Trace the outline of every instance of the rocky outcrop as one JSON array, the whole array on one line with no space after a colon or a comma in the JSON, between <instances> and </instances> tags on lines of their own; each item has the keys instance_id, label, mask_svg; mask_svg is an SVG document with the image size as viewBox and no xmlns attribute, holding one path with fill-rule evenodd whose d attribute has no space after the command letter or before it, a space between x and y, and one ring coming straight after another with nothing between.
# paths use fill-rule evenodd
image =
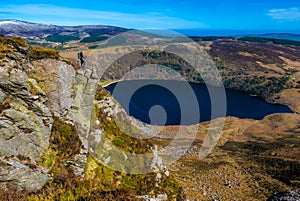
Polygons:
<instances>
[{"instance_id":1,"label":"rocky outcrop","mask_svg":"<svg viewBox=\"0 0 300 201\"><path fill-rule=\"evenodd\" d=\"M37 160L48 150L54 115L63 118L71 107L74 94L73 87L75 80L75 71L73 67L65 62L53 59L44 59L32 61L28 57L28 47L19 47L17 50L12 47L12 51L3 58L0 63L0 161L0 185L4 185L8 183L16 184L20 189L35 190L40 189L49 180L48 171L37 165ZM16 157L26 159L26 161L16 159Z\"/></svg>"},{"instance_id":2,"label":"rocky outcrop","mask_svg":"<svg viewBox=\"0 0 300 201\"><path fill-rule=\"evenodd\" d=\"M12 45L8 44L9 52L0 61L0 156L3 156L0 163L0 185L4 185L8 183L16 184L20 189L38 190L48 181L49 177L47 171L37 165L37 162L49 148L49 144L54 118L58 118L75 127L81 141L82 147L80 153L71 158L62 165L70 167L76 175L83 176L86 163L89 144L88 141L91 122L91 118L94 102L95 87L98 81L98 77L95 71L88 69L79 69L77 72L74 67L63 60L53 59L32 59L30 53L30 47L21 41L20 40L16 47L11 39ZM30 164L17 160L16 157L27 158Z\"/></svg>"},{"instance_id":3,"label":"rocky outcrop","mask_svg":"<svg viewBox=\"0 0 300 201\"><path fill-rule=\"evenodd\" d=\"M19 60L11 60L7 59L2 67L0 67L0 75L1 103L3 105L0 117L0 143L4 146L1 146L1 153L11 155L24 155L34 160L40 157L47 149L49 145L49 139L51 131L52 115L49 109L45 104L45 99L42 94L32 94L33 86L30 86L28 75L23 70Z\"/></svg>"},{"instance_id":4,"label":"rocky outcrop","mask_svg":"<svg viewBox=\"0 0 300 201\"><path fill-rule=\"evenodd\" d=\"M0 157L0 183L4 184L7 183L14 184L21 188L23 190L29 190L34 191L40 189L49 180L49 176L46 174L46 170L45 170L38 166L33 164L24 164L24 161L21 161L15 158L5 157Z\"/></svg>"},{"instance_id":5,"label":"rocky outcrop","mask_svg":"<svg viewBox=\"0 0 300 201\"><path fill-rule=\"evenodd\" d=\"M3 111L0 120L0 142L1 146L0 150L2 154L12 155L16 156L19 155L23 155L30 158L34 160L38 159L48 148L49 144L49 139L51 131L51 125L45 125L42 119L38 114L33 111L28 109L28 105L20 100L16 100L10 103L10 108ZM45 113L40 113L43 115ZM51 123L51 121L47 123ZM49 112L48 110L45 111Z\"/></svg>"},{"instance_id":6,"label":"rocky outcrop","mask_svg":"<svg viewBox=\"0 0 300 201\"><path fill-rule=\"evenodd\" d=\"M46 95L47 99L46 105L48 106L51 111L56 116L62 117L66 115L70 108L73 101L74 94L73 87L75 80L76 73L74 68L66 63L62 61L58 61L53 59L49 59L45 60L41 60L32 62L34 67L35 68L27 72L32 76L36 78L37 81L43 85L43 90Z\"/></svg>"},{"instance_id":7,"label":"rocky outcrop","mask_svg":"<svg viewBox=\"0 0 300 201\"><path fill-rule=\"evenodd\" d=\"M296 190L294 191L288 191L274 195L267 199L269 200L266 201L299 201L300 199L300 190Z\"/></svg>"},{"instance_id":8,"label":"rocky outcrop","mask_svg":"<svg viewBox=\"0 0 300 201\"><path fill-rule=\"evenodd\" d=\"M89 151L89 145L88 138L89 140L90 129L92 118L92 114L94 102L95 91L98 80L97 74L95 70L87 69L81 69L76 72L75 82L73 88L75 92L74 100L70 106L70 110L66 118L74 123L78 133L80 139L82 143L82 148L79 154L77 154L74 158L67 162L67 163L71 168L77 176L84 176L84 169L86 164L88 151Z\"/></svg>"},{"instance_id":9,"label":"rocky outcrop","mask_svg":"<svg viewBox=\"0 0 300 201\"><path fill-rule=\"evenodd\" d=\"M22 161L17 161L11 157L27 157L33 164L36 164L36 160L42 156L44 152L48 149L53 119L49 108L44 104L46 100L43 96L43 94L33 94L32 92L34 84L30 83L28 76L22 69L22 66L19 62L23 60L16 55L15 56L17 60L4 60L5 64L0 67L0 94L1 98L0 105L2 106L0 112L0 154L5 155L7 159L1 158L0 172L1 170L0 179L2 185L8 182L13 183L24 189L36 190L41 188L45 184L49 177L43 172L34 170L27 164L23 164Z\"/></svg>"},{"instance_id":10,"label":"rocky outcrop","mask_svg":"<svg viewBox=\"0 0 300 201\"><path fill-rule=\"evenodd\" d=\"M140 120L133 118L135 117L128 116L124 108L111 97L110 96L106 96L105 98L96 102L97 107L103 111L109 117L113 118L120 128L124 127L121 124L124 119L127 119L128 123L129 124L125 124L129 127L130 126L136 127L139 131L139 135L141 136L136 136L134 137L139 137L141 139L148 139L153 137L157 137L164 138L164 136L159 135L157 131L156 130L152 128L152 126L140 121ZM122 122L119 125L118 122ZM124 131L127 128L123 128Z\"/></svg>"}]
</instances>

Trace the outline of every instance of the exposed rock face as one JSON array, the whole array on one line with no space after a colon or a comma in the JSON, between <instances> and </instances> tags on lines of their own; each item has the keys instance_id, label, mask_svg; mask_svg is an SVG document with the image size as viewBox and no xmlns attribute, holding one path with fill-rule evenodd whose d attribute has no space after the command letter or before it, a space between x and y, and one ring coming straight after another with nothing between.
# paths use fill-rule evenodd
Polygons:
<instances>
[{"instance_id":1,"label":"exposed rock face","mask_svg":"<svg viewBox=\"0 0 300 201\"><path fill-rule=\"evenodd\" d=\"M0 90L0 102L3 102L6 98L7 97L5 93L2 92L2 90Z\"/></svg>"},{"instance_id":2,"label":"exposed rock face","mask_svg":"<svg viewBox=\"0 0 300 201\"><path fill-rule=\"evenodd\" d=\"M65 116L70 108L73 101L73 85L75 81L75 77L76 73L74 68L70 65L69 65L64 62L50 59L51 60L43 60L32 62L35 68L28 73L33 74L40 83L43 83L44 87L43 89L46 95L47 99L46 104L49 108L54 114L56 116Z\"/></svg>"},{"instance_id":3,"label":"exposed rock face","mask_svg":"<svg viewBox=\"0 0 300 201\"><path fill-rule=\"evenodd\" d=\"M300 190L297 190L293 191L289 191L281 193L274 195L267 199L269 200L266 201L299 201L300 199Z\"/></svg>"},{"instance_id":4,"label":"exposed rock face","mask_svg":"<svg viewBox=\"0 0 300 201\"><path fill-rule=\"evenodd\" d=\"M22 64L25 63L19 55L14 55L18 60L12 60L6 59L4 65L0 69L0 74L1 104L3 105L0 117L0 134L1 154L12 155L23 155L34 160L38 159L47 149L49 145L49 139L51 131L52 115L49 109L44 104L45 100L42 94L33 94L32 89L29 84L29 79L27 74L22 69Z\"/></svg>"},{"instance_id":5,"label":"exposed rock face","mask_svg":"<svg viewBox=\"0 0 300 201\"><path fill-rule=\"evenodd\" d=\"M55 117L59 118L75 126L82 144L82 148L79 154L67 161L64 165L71 167L76 175L80 176L84 176L84 168L87 160L88 146L88 140L90 129L94 100L95 88L98 81L98 77L95 71L88 69L81 69L76 72L74 67L61 60L51 59L30 60L28 56L28 47L19 47L8 46L12 49L0 62L0 157L2 157L0 163L0 184L12 183L23 189L38 190L48 181L49 177L47 171L37 165L37 160L48 150L52 127ZM27 162L20 161L15 157L26 158ZM31 165L27 163L30 160Z\"/></svg>"},{"instance_id":6,"label":"exposed rock face","mask_svg":"<svg viewBox=\"0 0 300 201\"><path fill-rule=\"evenodd\" d=\"M48 150L54 115L63 118L70 110L74 94L73 88L76 73L73 67L62 61L51 59L45 59L34 61L30 61L27 57L27 49L21 50L15 50L7 55L1 62L0 69L0 168L0 183L3 185L9 182L15 184L21 189L38 190L50 179L46 170L38 166L36 161ZM26 162L16 159L15 157L27 158Z\"/></svg>"},{"instance_id":7,"label":"exposed rock face","mask_svg":"<svg viewBox=\"0 0 300 201\"><path fill-rule=\"evenodd\" d=\"M0 179L1 183L12 182L23 189L38 190L48 181L48 176L43 172L37 171L19 161L10 158L10 157L17 156L27 157L34 163L48 149L53 119L50 110L45 106L43 97L38 95L32 95L29 83L29 79L26 73L20 69L5 66L1 68L0 76L1 102L2 108L0 112L0 154L8 157L8 159L1 159L0 172L1 170Z\"/></svg>"},{"instance_id":8,"label":"exposed rock face","mask_svg":"<svg viewBox=\"0 0 300 201\"><path fill-rule=\"evenodd\" d=\"M78 176L84 176L84 170L87 159L87 156L89 148L89 144L88 140L89 136L91 123L92 119L92 115L94 100L95 89L98 81L98 77L95 70L85 69L86 70L80 69L82 70L77 71L75 79L74 87L75 93L74 101L72 103L71 108L68 114L67 119L71 120L75 125L80 139L82 143L82 148L79 154L75 156L72 160L68 161L68 163L74 172Z\"/></svg>"},{"instance_id":9,"label":"exposed rock face","mask_svg":"<svg viewBox=\"0 0 300 201\"><path fill-rule=\"evenodd\" d=\"M43 169L37 166L33 168L14 158L10 158L0 157L0 182L3 183L7 183L7 182L18 185L21 189L32 190L37 190L41 188L49 179L49 176L45 173Z\"/></svg>"},{"instance_id":10,"label":"exposed rock face","mask_svg":"<svg viewBox=\"0 0 300 201\"><path fill-rule=\"evenodd\" d=\"M34 160L38 159L48 148L49 144L49 139L51 131L51 127L45 125L43 121L39 115L26 107L26 104L21 101L18 101L10 103L11 108L4 110L0 119L0 123L1 127L0 132L0 139L1 149L0 147L1 154L14 155L14 156L21 155L28 157ZM49 112L48 110L45 111Z\"/></svg>"}]
</instances>

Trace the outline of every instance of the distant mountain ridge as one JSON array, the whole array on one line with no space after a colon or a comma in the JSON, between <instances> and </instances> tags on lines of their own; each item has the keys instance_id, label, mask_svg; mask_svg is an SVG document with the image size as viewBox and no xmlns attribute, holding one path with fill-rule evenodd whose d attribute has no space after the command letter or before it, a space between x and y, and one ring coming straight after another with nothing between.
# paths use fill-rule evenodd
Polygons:
<instances>
[{"instance_id":1,"label":"distant mountain ridge","mask_svg":"<svg viewBox=\"0 0 300 201\"><path fill-rule=\"evenodd\" d=\"M14 36L25 38L29 44L42 46L56 49L61 50L72 48L76 48L85 49L85 44L90 44L94 45L94 43L98 44L100 42L105 41L112 38L116 35L121 33L129 31L129 29L118 27L102 25L90 25L68 26L61 26L49 24L45 24L35 23L17 20L0 20L0 34L10 37L16 37Z\"/></svg>"},{"instance_id":2,"label":"distant mountain ridge","mask_svg":"<svg viewBox=\"0 0 300 201\"><path fill-rule=\"evenodd\" d=\"M105 31L110 35L114 35L121 32L127 31L129 29L119 27L100 25L93 25L71 26L64 26L52 25L36 23L29 22L17 20L13 20L10 19L6 20L0 20L0 34L3 34L11 36L34 37L32 36L38 37L42 37L45 35L62 33L63 32L76 32L81 35L88 33L92 31Z\"/></svg>"}]
</instances>

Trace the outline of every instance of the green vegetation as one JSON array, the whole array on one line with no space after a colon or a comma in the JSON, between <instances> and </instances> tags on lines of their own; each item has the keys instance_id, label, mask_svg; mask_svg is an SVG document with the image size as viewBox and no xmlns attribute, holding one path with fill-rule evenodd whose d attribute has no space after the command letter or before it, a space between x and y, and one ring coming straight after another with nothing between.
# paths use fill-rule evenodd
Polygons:
<instances>
[{"instance_id":1,"label":"green vegetation","mask_svg":"<svg viewBox=\"0 0 300 201\"><path fill-rule=\"evenodd\" d=\"M88 32L90 36L85 38L80 41L80 43L84 43L99 42L106 40L110 37L109 36L115 35L123 32L128 30L126 30L121 28L119 29L102 29L92 30L88 31ZM122 41L118 41L120 39L117 39L117 41L112 41L112 44L107 44L107 46L117 45L119 44L123 44L123 42ZM116 36L116 38L120 37L121 36ZM91 48L89 49L93 49L95 48Z\"/></svg>"},{"instance_id":2,"label":"green vegetation","mask_svg":"<svg viewBox=\"0 0 300 201\"><path fill-rule=\"evenodd\" d=\"M66 48L65 49L63 45L59 45L52 48L58 51L62 51L67 49Z\"/></svg>"},{"instance_id":3,"label":"green vegetation","mask_svg":"<svg viewBox=\"0 0 300 201\"><path fill-rule=\"evenodd\" d=\"M155 63L162 66L171 68L172 69L176 71L182 71L183 69L179 61L177 60L174 62L166 62L162 60L165 57L170 56L167 58L171 60L174 55L169 55L169 53L163 52L153 51L147 52L149 51L142 51L141 53L144 58L147 59L151 59L151 62L149 63ZM144 62L144 64L147 64L147 62Z\"/></svg>"},{"instance_id":4,"label":"green vegetation","mask_svg":"<svg viewBox=\"0 0 300 201\"><path fill-rule=\"evenodd\" d=\"M169 67L174 70L177 71L182 71L183 69L181 65L172 63L159 63L159 65L163 65L164 66Z\"/></svg>"},{"instance_id":5,"label":"green vegetation","mask_svg":"<svg viewBox=\"0 0 300 201\"><path fill-rule=\"evenodd\" d=\"M116 80L121 79L124 73L126 73L127 69L132 69L136 66L141 66L149 64L157 64L176 71L186 78L189 82L198 82L202 83L203 82L199 73L187 62L183 59L174 54L163 51L143 50L139 50L126 55L126 57L121 57L118 61L113 63L110 68L109 68L102 77L106 80ZM161 79L165 79L163 76Z\"/></svg>"},{"instance_id":6,"label":"green vegetation","mask_svg":"<svg viewBox=\"0 0 300 201\"><path fill-rule=\"evenodd\" d=\"M118 80L100 80L99 85L103 87L108 85Z\"/></svg>"},{"instance_id":7,"label":"green vegetation","mask_svg":"<svg viewBox=\"0 0 300 201\"><path fill-rule=\"evenodd\" d=\"M49 47L48 46L52 44L50 43L42 43L30 41L28 41L28 44L35 46Z\"/></svg>"},{"instance_id":8,"label":"green vegetation","mask_svg":"<svg viewBox=\"0 0 300 201\"><path fill-rule=\"evenodd\" d=\"M53 34L46 37L47 42L48 41L53 42L65 43L73 40L79 40L80 38L76 35L65 35L57 34Z\"/></svg>"},{"instance_id":9,"label":"green vegetation","mask_svg":"<svg viewBox=\"0 0 300 201\"><path fill-rule=\"evenodd\" d=\"M250 94L259 96L265 98L267 98L277 93L288 87L285 85L287 85L288 77L284 77L278 78L274 77L266 78L262 76L258 77L259 76L254 76L250 78L246 77L234 77L230 79L225 80L223 85L227 88L235 89L240 91L244 91Z\"/></svg>"},{"instance_id":10,"label":"green vegetation","mask_svg":"<svg viewBox=\"0 0 300 201\"><path fill-rule=\"evenodd\" d=\"M98 47L101 48L107 48L113 46L124 45L126 42L126 38L122 36L117 36L113 38L112 38L109 40L108 41L106 44L99 45Z\"/></svg>"},{"instance_id":11,"label":"green vegetation","mask_svg":"<svg viewBox=\"0 0 300 201\"><path fill-rule=\"evenodd\" d=\"M95 37L103 35L114 35L128 30L120 28L118 28L114 27L116 28L112 29L102 29L98 30L100 29L92 30L88 31L89 35L93 37Z\"/></svg>"},{"instance_id":12,"label":"green vegetation","mask_svg":"<svg viewBox=\"0 0 300 201\"><path fill-rule=\"evenodd\" d=\"M158 59L160 56L161 55L157 52L150 52L149 55L152 59Z\"/></svg>"},{"instance_id":13,"label":"green vegetation","mask_svg":"<svg viewBox=\"0 0 300 201\"><path fill-rule=\"evenodd\" d=\"M91 37L87 37L81 40L80 43L85 43L98 42L103 41L109 38L108 36L89 36Z\"/></svg>"},{"instance_id":14,"label":"green vegetation","mask_svg":"<svg viewBox=\"0 0 300 201\"><path fill-rule=\"evenodd\" d=\"M117 36L109 40L107 44L105 45L110 46L114 46L121 45L125 43L126 43L126 38L122 36Z\"/></svg>"},{"instance_id":15,"label":"green vegetation","mask_svg":"<svg viewBox=\"0 0 300 201\"><path fill-rule=\"evenodd\" d=\"M170 177L163 180L159 187L155 187L154 184L156 180L156 173L142 174L128 174L117 172L109 168L102 165L96 161L93 157L89 156L87 165L85 170L86 174L86 178L93 178L97 180L101 180L102 184L100 184L100 188L106 191L111 191L114 189L125 190L135 195L144 195L148 194L153 195L164 192L167 193L170 200L180 196L181 195L180 188L177 182L174 178Z\"/></svg>"},{"instance_id":16,"label":"green vegetation","mask_svg":"<svg viewBox=\"0 0 300 201\"><path fill-rule=\"evenodd\" d=\"M74 175L67 166L63 165L66 161L71 159L80 152L81 142L74 126L66 123L63 120L56 118L53 124L49 150L43 155L39 161L39 164L50 169L51 174L53 175L53 179L49 181L43 189L36 193L27 192L27 200L60 200L64 201L71 200L135 200L135 192L118 185L115 181L116 172L96 162L93 157L89 156L85 170L87 176L83 179Z\"/></svg>"},{"instance_id":17,"label":"green vegetation","mask_svg":"<svg viewBox=\"0 0 300 201\"><path fill-rule=\"evenodd\" d=\"M96 49L100 46L98 45L93 45L88 47L90 49Z\"/></svg>"},{"instance_id":18,"label":"green vegetation","mask_svg":"<svg viewBox=\"0 0 300 201\"><path fill-rule=\"evenodd\" d=\"M85 177L81 178L74 175L65 164L66 161L71 159L80 151L81 143L75 128L71 125L64 122L63 120L56 118L54 122L51 136L49 149L39 161L39 164L49 169L53 177L42 190L36 193L32 193L28 192L21 194L16 193L20 198L34 201L41 200L61 200L63 201L72 200L138 200L135 196L144 194L154 195L164 192L168 194L169 199L175 199L182 196L182 191L177 182L171 177L164 178L159 187L154 186L156 179L156 173L132 175L118 172L105 166L97 161L93 156L89 155L85 169ZM96 110L98 119L106 122L101 122L101 126L105 130L105 135L109 136L115 141L119 141L123 144L115 143L125 150L140 153L147 151L146 144L130 137L125 137L119 129L115 128L113 121L109 121L100 110ZM99 101L109 95L106 91L96 93L96 97ZM5 194L5 196L14 196L10 194ZM135 143L140 143L140 146L136 146Z\"/></svg>"},{"instance_id":19,"label":"green vegetation","mask_svg":"<svg viewBox=\"0 0 300 201\"><path fill-rule=\"evenodd\" d=\"M272 43L282 45L287 45L300 46L300 41L296 41L280 39L267 38L259 37L242 37L237 40L250 42L265 43Z\"/></svg>"},{"instance_id":20,"label":"green vegetation","mask_svg":"<svg viewBox=\"0 0 300 201\"><path fill-rule=\"evenodd\" d=\"M178 184L172 177L165 177L159 187L155 187L154 184L156 180L156 173L144 174L130 175L122 173L117 172L110 169L101 165L94 159L90 158L88 164L86 168L86 175L88 176L94 175L93 178L102 178L102 181L110 182L113 180L116 187L128 189L135 191L137 195L152 194L156 194L166 192L169 198L173 198L177 197L180 193L180 188ZM153 147L153 141L149 139L145 140L131 137L132 136L138 136L140 131L132 125L129 130L125 132L131 132L131 136L130 136L122 131L128 129L127 125L131 125L129 120L127 116L120 117L124 125L120 125L120 121L117 126L114 120L109 117L106 114L96 107L95 107L97 119L100 121L100 126L104 132L105 137L117 147L123 151L132 153L141 154L149 153L152 152L149 147ZM108 92L104 91L97 91L95 97L96 100L101 100L108 96ZM144 164L142 160L140 165Z\"/></svg>"},{"instance_id":21,"label":"green vegetation","mask_svg":"<svg viewBox=\"0 0 300 201\"><path fill-rule=\"evenodd\" d=\"M130 125L130 120L124 116L122 119L122 123L124 123L124 125L120 125L120 123L117 125L114 120L112 120L106 116L106 114L96 107L95 109L96 111L96 115L99 121L100 121L100 125L104 131L105 136L116 146L121 149L128 152L133 153L140 154L145 153L149 153L150 151L149 147L153 145L152 144L149 140L143 140L136 138L134 138L121 131L119 127L129 128L128 127L127 125ZM104 99L108 94L107 92L99 92L97 91L95 95L95 99L98 100ZM138 136L140 131L132 126L131 125L130 130L131 134L134 135Z\"/></svg>"},{"instance_id":22,"label":"green vegetation","mask_svg":"<svg viewBox=\"0 0 300 201\"><path fill-rule=\"evenodd\" d=\"M58 118L55 118L55 120L53 124L52 131L50 139L50 146L47 152L40 158L39 163L42 166L47 168L52 169L55 173L57 169L60 169L60 164L71 158L80 152L81 144L79 137L74 126L66 123L62 120Z\"/></svg>"},{"instance_id":23,"label":"green vegetation","mask_svg":"<svg viewBox=\"0 0 300 201\"><path fill-rule=\"evenodd\" d=\"M92 31L92 30L88 32L91 37L97 37L103 35L108 35L112 32L109 30L98 30Z\"/></svg>"}]
</instances>

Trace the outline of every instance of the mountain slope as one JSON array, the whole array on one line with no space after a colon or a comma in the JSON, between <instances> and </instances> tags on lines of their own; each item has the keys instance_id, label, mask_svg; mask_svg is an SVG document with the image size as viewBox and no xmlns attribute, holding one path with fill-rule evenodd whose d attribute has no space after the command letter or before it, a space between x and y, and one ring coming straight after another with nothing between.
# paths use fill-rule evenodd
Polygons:
<instances>
[{"instance_id":1,"label":"mountain slope","mask_svg":"<svg viewBox=\"0 0 300 201\"><path fill-rule=\"evenodd\" d=\"M104 157L113 159L113 154L108 151L112 148L105 143L105 148L100 149L106 138L112 140L112 146L118 146L126 151L125 154L136 153L151 153L152 142L129 137L118 128L114 120L116 116L125 119L128 125L132 125L131 129L135 136L145 134L129 121L131 121L122 108L101 87L97 88L98 78L95 69L83 69L70 65L68 60L59 57L57 51L50 49L28 45L23 39L0 37L0 179L0 200L123 200L138 200L137 196L147 195L152 196L161 195L170 199L175 199L182 196L178 183L157 164L154 173L137 175L127 174L125 168L122 172L110 168L102 163L94 152L104 151ZM140 160L140 164L134 164L134 168L148 164ZM126 161L127 156L123 154L124 160L115 162L121 163ZM161 180L157 181L158 174Z\"/></svg>"}]
</instances>

